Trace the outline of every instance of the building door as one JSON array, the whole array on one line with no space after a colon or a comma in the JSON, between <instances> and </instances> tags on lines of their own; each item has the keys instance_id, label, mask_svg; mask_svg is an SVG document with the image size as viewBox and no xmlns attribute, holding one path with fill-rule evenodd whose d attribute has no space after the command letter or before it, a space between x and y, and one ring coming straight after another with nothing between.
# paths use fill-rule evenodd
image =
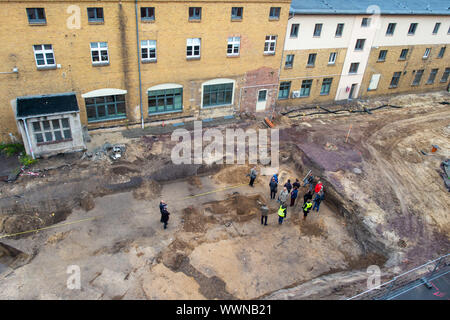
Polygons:
<instances>
[{"instance_id":1,"label":"building door","mask_svg":"<svg viewBox=\"0 0 450 320\"><path fill-rule=\"evenodd\" d=\"M256 107L256 111L260 111L265 110L266 106L267 98L267 89L263 89L258 91L258 95Z\"/></svg>"},{"instance_id":2,"label":"building door","mask_svg":"<svg viewBox=\"0 0 450 320\"><path fill-rule=\"evenodd\" d=\"M349 100L353 99L355 94L356 90L358 84L352 84L349 95L349 99L348 97Z\"/></svg>"}]
</instances>

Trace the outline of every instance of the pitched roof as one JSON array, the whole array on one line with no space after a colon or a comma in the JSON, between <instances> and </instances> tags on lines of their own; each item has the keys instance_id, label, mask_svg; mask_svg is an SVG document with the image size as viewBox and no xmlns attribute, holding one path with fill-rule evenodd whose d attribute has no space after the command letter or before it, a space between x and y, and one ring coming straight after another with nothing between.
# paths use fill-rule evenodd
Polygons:
<instances>
[{"instance_id":1,"label":"pitched roof","mask_svg":"<svg viewBox=\"0 0 450 320\"><path fill-rule=\"evenodd\" d=\"M374 5L378 6L380 9L380 13L384 15L450 15L450 2L447 0L344 0L346 1L338 0L292 0L290 10L291 13L298 14L371 14L371 12L367 13L367 8Z\"/></svg>"},{"instance_id":2,"label":"pitched roof","mask_svg":"<svg viewBox=\"0 0 450 320\"><path fill-rule=\"evenodd\" d=\"M52 114L56 114L68 112L78 112L79 108L77 102L75 93L71 92L72 93L66 93L49 95L33 96L17 97L17 104L16 117L20 118L32 116L40 116Z\"/></svg>"}]
</instances>

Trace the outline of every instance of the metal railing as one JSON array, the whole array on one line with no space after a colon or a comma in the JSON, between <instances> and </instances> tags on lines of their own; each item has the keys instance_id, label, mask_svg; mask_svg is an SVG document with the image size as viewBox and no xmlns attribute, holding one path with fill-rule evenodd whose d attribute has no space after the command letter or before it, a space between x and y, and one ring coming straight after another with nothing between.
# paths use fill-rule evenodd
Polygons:
<instances>
[{"instance_id":1,"label":"metal railing","mask_svg":"<svg viewBox=\"0 0 450 320\"><path fill-rule=\"evenodd\" d=\"M427 285L429 279L433 278L437 273L450 265L450 254L447 254L440 257L408 271L396 276L392 279L380 285L360 293L346 300L352 300L363 299L382 300L387 299L392 292L415 281L421 281L425 285Z\"/></svg>"}]
</instances>

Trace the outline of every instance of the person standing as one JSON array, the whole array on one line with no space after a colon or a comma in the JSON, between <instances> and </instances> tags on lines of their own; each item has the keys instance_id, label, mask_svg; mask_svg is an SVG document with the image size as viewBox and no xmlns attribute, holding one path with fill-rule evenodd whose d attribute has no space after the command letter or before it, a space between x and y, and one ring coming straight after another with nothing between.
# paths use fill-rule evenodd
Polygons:
<instances>
[{"instance_id":1,"label":"person standing","mask_svg":"<svg viewBox=\"0 0 450 320\"><path fill-rule=\"evenodd\" d=\"M164 224L164 229L167 229L168 222L170 213L168 212L166 207L165 207L162 212L162 215L161 220Z\"/></svg>"},{"instance_id":2,"label":"person standing","mask_svg":"<svg viewBox=\"0 0 450 320\"><path fill-rule=\"evenodd\" d=\"M255 187L253 185L255 180L257 176L257 172L256 167L253 167L250 171L250 180L249 184L251 187Z\"/></svg>"},{"instance_id":3,"label":"person standing","mask_svg":"<svg viewBox=\"0 0 450 320\"><path fill-rule=\"evenodd\" d=\"M290 182L290 179L288 179L286 184L283 186L287 188L288 193L290 193L292 188L292 186Z\"/></svg>"},{"instance_id":4,"label":"person standing","mask_svg":"<svg viewBox=\"0 0 450 320\"><path fill-rule=\"evenodd\" d=\"M261 224L265 225L265 226L267 225L268 213L268 207L266 206L264 206L260 208L261 212Z\"/></svg>"},{"instance_id":5,"label":"person standing","mask_svg":"<svg viewBox=\"0 0 450 320\"><path fill-rule=\"evenodd\" d=\"M315 177L311 174L307 176L304 180L304 185L302 186L306 187L305 186L309 185L309 189L312 193L313 188L314 178Z\"/></svg>"},{"instance_id":6,"label":"person standing","mask_svg":"<svg viewBox=\"0 0 450 320\"><path fill-rule=\"evenodd\" d=\"M319 194L323 189L323 185L320 180L316 185L314 190L316 194Z\"/></svg>"},{"instance_id":7,"label":"person standing","mask_svg":"<svg viewBox=\"0 0 450 320\"><path fill-rule=\"evenodd\" d=\"M317 210L315 211L319 212L319 210L320 204L324 197L324 195L323 191L320 191L314 198L314 205L312 209L313 212L317 207Z\"/></svg>"},{"instance_id":8,"label":"person standing","mask_svg":"<svg viewBox=\"0 0 450 320\"><path fill-rule=\"evenodd\" d=\"M311 199L310 199L302 206L304 215L303 220L305 220L312 206Z\"/></svg>"},{"instance_id":9,"label":"person standing","mask_svg":"<svg viewBox=\"0 0 450 320\"><path fill-rule=\"evenodd\" d=\"M276 182L274 177L273 176L269 184L270 190L271 199L275 199L275 198L277 191L277 186L278 186L277 182Z\"/></svg>"},{"instance_id":10,"label":"person standing","mask_svg":"<svg viewBox=\"0 0 450 320\"><path fill-rule=\"evenodd\" d=\"M301 185L300 184L299 180L297 178L296 180L293 184L293 188L295 188L299 189Z\"/></svg>"},{"instance_id":11,"label":"person standing","mask_svg":"<svg viewBox=\"0 0 450 320\"><path fill-rule=\"evenodd\" d=\"M286 217L287 213L287 209L286 205L282 204L279 209L278 211L279 219L279 224L280 226L283 222L283 221Z\"/></svg>"},{"instance_id":12,"label":"person standing","mask_svg":"<svg viewBox=\"0 0 450 320\"><path fill-rule=\"evenodd\" d=\"M286 187L284 187L282 192L280 194L278 200L280 201L281 205L286 205L286 204L288 197L289 194Z\"/></svg>"},{"instance_id":13,"label":"person standing","mask_svg":"<svg viewBox=\"0 0 450 320\"><path fill-rule=\"evenodd\" d=\"M164 209L167 209L167 204L163 201L165 200L161 200L159 205L161 216L161 220L159 221L163 222L163 213Z\"/></svg>"},{"instance_id":14,"label":"person standing","mask_svg":"<svg viewBox=\"0 0 450 320\"><path fill-rule=\"evenodd\" d=\"M296 200L298 195L298 188L296 187L294 187L293 191L291 193L291 201L290 205L291 207L294 206Z\"/></svg>"},{"instance_id":15,"label":"person standing","mask_svg":"<svg viewBox=\"0 0 450 320\"><path fill-rule=\"evenodd\" d=\"M312 193L313 192L309 191L304 195L304 205L308 200L312 199Z\"/></svg>"},{"instance_id":16,"label":"person standing","mask_svg":"<svg viewBox=\"0 0 450 320\"><path fill-rule=\"evenodd\" d=\"M273 176L273 177L278 185L278 173L275 173Z\"/></svg>"}]
</instances>

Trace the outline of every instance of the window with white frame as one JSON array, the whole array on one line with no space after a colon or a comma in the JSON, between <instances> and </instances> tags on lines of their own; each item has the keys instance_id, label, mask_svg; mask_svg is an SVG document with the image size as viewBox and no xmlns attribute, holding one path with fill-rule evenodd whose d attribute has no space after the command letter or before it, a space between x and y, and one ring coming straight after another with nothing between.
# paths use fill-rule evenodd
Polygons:
<instances>
[{"instance_id":1,"label":"window with white frame","mask_svg":"<svg viewBox=\"0 0 450 320\"><path fill-rule=\"evenodd\" d=\"M433 35L437 34L441 25L441 24L440 22L436 22L436 23L435 25L432 33Z\"/></svg>"},{"instance_id":2,"label":"window with white frame","mask_svg":"<svg viewBox=\"0 0 450 320\"><path fill-rule=\"evenodd\" d=\"M368 27L370 26L371 18L363 18L361 23L361 27Z\"/></svg>"},{"instance_id":3,"label":"window with white frame","mask_svg":"<svg viewBox=\"0 0 450 320\"><path fill-rule=\"evenodd\" d=\"M356 46L355 44L355 49L356 51L360 51L364 49L365 39L357 39Z\"/></svg>"},{"instance_id":4,"label":"window with white frame","mask_svg":"<svg viewBox=\"0 0 450 320\"><path fill-rule=\"evenodd\" d=\"M46 22L45 9L43 8L27 8L26 10L28 18L29 23L32 24L45 24Z\"/></svg>"},{"instance_id":5,"label":"window with white frame","mask_svg":"<svg viewBox=\"0 0 450 320\"><path fill-rule=\"evenodd\" d=\"M230 56L238 56L240 52L240 37L228 37L227 51L227 55Z\"/></svg>"},{"instance_id":6,"label":"window with white frame","mask_svg":"<svg viewBox=\"0 0 450 320\"><path fill-rule=\"evenodd\" d=\"M288 54L287 56L286 54L285 68L292 68L293 66L294 58L294 54Z\"/></svg>"},{"instance_id":7,"label":"window with white frame","mask_svg":"<svg viewBox=\"0 0 450 320\"><path fill-rule=\"evenodd\" d=\"M275 54L276 43L277 37L276 35L269 35L265 37L264 54Z\"/></svg>"},{"instance_id":8,"label":"window with white frame","mask_svg":"<svg viewBox=\"0 0 450 320\"><path fill-rule=\"evenodd\" d=\"M329 61L328 64L335 64L337 55L337 52L331 52L329 57Z\"/></svg>"},{"instance_id":9,"label":"window with white frame","mask_svg":"<svg viewBox=\"0 0 450 320\"><path fill-rule=\"evenodd\" d=\"M32 121L33 132L36 144L43 144L47 143L67 141L72 139L72 134L71 132L69 118L62 118L58 119L37 121Z\"/></svg>"},{"instance_id":10,"label":"window with white frame","mask_svg":"<svg viewBox=\"0 0 450 320\"><path fill-rule=\"evenodd\" d=\"M142 40L141 43L141 54L142 60L143 62L156 61L156 40Z\"/></svg>"},{"instance_id":11,"label":"window with white frame","mask_svg":"<svg viewBox=\"0 0 450 320\"><path fill-rule=\"evenodd\" d=\"M187 48L186 55L188 59L191 58L200 58L200 53L201 39L199 38L191 38L187 39Z\"/></svg>"},{"instance_id":12,"label":"window with white frame","mask_svg":"<svg viewBox=\"0 0 450 320\"><path fill-rule=\"evenodd\" d=\"M203 101L202 108L211 107L229 105L233 103L234 82L230 82L228 83L207 84L203 85L203 96L202 103Z\"/></svg>"},{"instance_id":13,"label":"window with white frame","mask_svg":"<svg viewBox=\"0 0 450 320\"><path fill-rule=\"evenodd\" d=\"M39 68L52 67L56 66L55 61L53 49L51 44L45 44L41 45L33 45L33 48L37 67Z\"/></svg>"},{"instance_id":14,"label":"window with white frame","mask_svg":"<svg viewBox=\"0 0 450 320\"><path fill-rule=\"evenodd\" d=\"M335 37L341 37L343 33L344 27L344 23L340 23L338 24L337 25L336 31L335 33Z\"/></svg>"},{"instance_id":15,"label":"window with white frame","mask_svg":"<svg viewBox=\"0 0 450 320\"><path fill-rule=\"evenodd\" d=\"M108 47L107 42L91 42L90 44L91 52L91 56L92 62L94 65L99 64L108 64L109 62Z\"/></svg>"},{"instance_id":16,"label":"window with white frame","mask_svg":"<svg viewBox=\"0 0 450 320\"><path fill-rule=\"evenodd\" d=\"M349 74L356 74L358 72L359 64L360 63L351 63L349 71Z\"/></svg>"},{"instance_id":17,"label":"window with white frame","mask_svg":"<svg viewBox=\"0 0 450 320\"><path fill-rule=\"evenodd\" d=\"M429 57L431 50L431 48L426 48L423 58L423 59L427 59Z\"/></svg>"}]
</instances>

